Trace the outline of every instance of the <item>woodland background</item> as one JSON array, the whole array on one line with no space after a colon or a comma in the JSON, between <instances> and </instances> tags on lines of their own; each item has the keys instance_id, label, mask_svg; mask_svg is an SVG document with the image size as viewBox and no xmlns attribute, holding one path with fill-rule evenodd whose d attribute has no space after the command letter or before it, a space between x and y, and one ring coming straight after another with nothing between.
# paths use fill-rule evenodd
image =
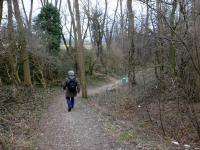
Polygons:
<instances>
[{"instance_id":1,"label":"woodland background","mask_svg":"<svg viewBox=\"0 0 200 150\"><path fill-rule=\"evenodd\" d=\"M14 135L20 135L27 141L31 138L23 135L32 135L34 126L30 125L29 119L33 121L36 125L39 120L38 113L47 107L48 101L46 97L52 96L58 92L58 86L60 86L65 78L68 70L74 69L80 79L82 87L82 97L87 98L87 87L98 82L105 82L110 77L119 78L127 76L129 80L129 85L119 89L113 89L107 96L98 98L101 104L103 100L111 99L109 106L111 112L114 104L117 108L112 111L126 110L123 114L128 116L135 110L138 105L142 106L140 115L155 127L159 133L167 137L173 138L181 143L188 142L198 145L200 136L200 105L199 101L200 85L200 0L137 0L137 3L144 8L141 14L136 14L133 9L133 0L117 0L113 1L116 5L112 13L106 0L103 7L97 1L96 5L91 0L67 0L67 4L65 7L62 0L40 0L40 13L34 18L33 12L34 0L30 0L30 10L27 10L23 0L0 0L0 113L0 129L1 133L0 144L5 148L9 148L19 142ZM137 80L136 74L141 71L144 73L138 75L140 79ZM19 144L31 144L24 142ZM139 95L133 98L136 93ZM138 88L139 84L143 85ZM9 137L13 137L12 141Z\"/></svg>"}]
</instances>

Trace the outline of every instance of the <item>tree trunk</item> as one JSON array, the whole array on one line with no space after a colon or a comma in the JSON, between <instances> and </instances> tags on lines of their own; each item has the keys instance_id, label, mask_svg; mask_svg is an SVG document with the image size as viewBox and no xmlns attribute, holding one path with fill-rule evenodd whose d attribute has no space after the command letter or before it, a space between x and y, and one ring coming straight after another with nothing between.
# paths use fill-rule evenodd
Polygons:
<instances>
[{"instance_id":1,"label":"tree trunk","mask_svg":"<svg viewBox=\"0 0 200 150\"><path fill-rule=\"evenodd\" d=\"M157 59L160 60L157 62L161 64L157 64L161 67L159 67L160 69L160 74L162 74L162 72L164 69L164 42L162 38L160 38L162 36L164 28L163 26L164 22L163 24L163 20L162 16L163 17L161 13L163 12L163 8L162 3L160 0L156 0L156 4L157 18L158 35L158 37L156 43L157 41L157 50L159 54Z\"/></svg>"},{"instance_id":2,"label":"tree trunk","mask_svg":"<svg viewBox=\"0 0 200 150\"><path fill-rule=\"evenodd\" d=\"M17 22L17 26L19 33L20 37L19 39L19 43L21 47L21 53L23 65L24 81L24 85L29 86L31 86L32 85L30 71L29 61L29 57L27 49L27 42L25 36L25 30L23 26L23 22L20 14L19 5L17 0L14 0L13 2L15 17Z\"/></svg>"},{"instance_id":3,"label":"tree trunk","mask_svg":"<svg viewBox=\"0 0 200 150\"><path fill-rule=\"evenodd\" d=\"M145 27L146 33L148 33L149 27L149 14L150 16L149 11L149 0L146 0L146 8L147 10L146 11L147 15L146 13L147 17L146 15Z\"/></svg>"},{"instance_id":4,"label":"tree trunk","mask_svg":"<svg viewBox=\"0 0 200 150\"><path fill-rule=\"evenodd\" d=\"M77 45L78 61L78 65L80 73L80 77L82 88L82 96L83 98L87 98L87 85L86 80L85 69L84 54L83 43L81 31L80 15L79 6L79 1L77 0L75 0L75 8L76 14L77 30L78 40Z\"/></svg>"},{"instance_id":5,"label":"tree trunk","mask_svg":"<svg viewBox=\"0 0 200 150\"><path fill-rule=\"evenodd\" d=\"M125 52L124 47L124 20L123 7L122 0L120 0L120 33L121 39L120 37L121 41L121 47L123 52Z\"/></svg>"},{"instance_id":6,"label":"tree trunk","mask_svg":"<svg viewBox=\"0 0 200 150\"><path fill-rule=\"evenodd\" d=\"M198 0L194 0L193 3L193 48L192 55L193 53L193 58L197 67L198 67L199 70L200 68L200 57L199 59L200 53L200 27L199 29L200 25L200 1ZM197 88L197 92L200 99L200 76L198 73L196 83Z\"/></svg>"},{"instance_id":7,"label":"tree trunk","mask_svg":"<svg viewBox=\"0 0 200 150\"><path fill-rule=\"evenodd\" d=\"M173 40L174 40L175 36L174 32L176 30L176 25L175 18L177 6L178 3L177 0L174 0L172 3L172 9L170 17L170 25L173 29L174 31L172 31L171 29L171 36L170 51L170 57L171 71L174 76L176 76L177 73L176 68L176 49L175 44Z\"/></svg>"},{"instance_id":8,"label":"tree trunk","mask_svg":"<svg viewBox=\"0 0 200 150\"><path fill-rule=\"evenodd\" d=\"M16 56L16 51L14 47L16 45L14 45L15 43L13 37L14 37L13 35L14 31L13 26L13 11L12 4L11 0L7 0L8 14L8 39L10 44L8 48L10 68L11 68L11 75L12 79L15 83L16 85L21 84L21 80L20 80L17 67L18 67Z\"/></svg>"},{"instance_id":9,"label":"tree trunk","mask_svg":"<svg viewBox=\"0 0 200 150\"><path fill-rule=\"evenodd\" d=\"M99 17L94 19L97 19L96 26L98 26L98 30L97 32L99 33L95 33L98 35L95 35L99 38L95 39L95 41L97 48L97 61L103 65L104 65L103 52L103 38L105 31L104 31L106 19L107 13L107 9L108 5L107 0L105 0L105 10L104 15L102 20L101 21Z\"/></svg>"},{"instance_id":10,"label":"tree trunk","mask_svg":"<svg viewBox=\"0 0 200 150\"><path fill-rule=\"evenodd\" d=\"M3 8L3 0L0 0L0 27L1 25L2 16Z\"/></svg>"},{"instance_id":11,"label":"tree trunk","mask_svg":"<svg viewBox=\"0 0 200 150\"><path fill-rule=\"evenodd\" d=\"M105 39L107 47L107 51L110 51L111 49L112 39L113 41L112 37L113 39L113 33L114 27L116 20L117 12L118 10L119 0L117 0L117 4L114 14L113 19L114 17L111 27L109 31L108 23L107 22L106 29L107 29L105 33Z\"/></svg>"},{"instance_id":12,"label":"tree trunk","mask_svg":"<svg viewBox=\"0 0 200 150\"><path fill-rule=\"evenodd\" d=\"M28 28L31 33L31 28L32 30L31 26L32 20L33 6L33 0L31 0L31 8L29 14Z\"/></svg>"},{"instance_id":13,"label":"tree trunk","mask_svg":"<svg viewBox=\"0 0 200 150\"><path fill-rule=\"evenodd\" d=\"M128 17L128 54L129 52L128 57L128 71L129 83L130 87L133 87L135 84L136 83L135 78L135 61L134 54L135 50L134 39L134 16L132 8L132 0L127 0Z\"/></svg>"},{"instance_id":14,"label":"tree trunk","mask_svg":"<svg viewBox=\"0 0 200 150\"><path fill-rule=\"evenodd\" d=\"M77 72L78 76L80 76L80 73L78 69L77 70L78 58L78 51L77 53L78 49L77 42L78 44L77 37L77 30L75 22L74 13L72 10L71 4L70 0L67 0L69 10L71 18L71 23L73 28L74 36L75 50L75 63L74 64L76 72ZM71 43L69 40L69 45L71 45ZM70 31L70 37L71 35L71 29ZM71 41L71 38L70 39Z\"/></svg>"},{"instance_id":15,"label":"tree trunk","mask_svg":"<svg viewBox=\"0 0 200 150\"><path fill-rule=\"evenodd\" d=\"M64 43L65 47L67 51L68 53L69 51L69 47L68 46L64 35L62 31L62 39Z\"/></svg>"}]
</instances>

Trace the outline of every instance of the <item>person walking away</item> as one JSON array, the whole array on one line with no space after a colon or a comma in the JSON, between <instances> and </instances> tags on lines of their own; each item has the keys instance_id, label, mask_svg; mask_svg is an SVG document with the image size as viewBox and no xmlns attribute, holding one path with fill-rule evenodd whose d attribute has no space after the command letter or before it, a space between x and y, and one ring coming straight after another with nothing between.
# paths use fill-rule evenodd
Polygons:
<instances>
[{"instance_id":1,"label":"person walking away","mask_svg":"<svg viewBox=\"0 0 200 150\"><path fill-rule=\"evenodd\" d=\"M80 84L78 80L75 75L74 71L72 70L70 71L68 71L68 76L65 81L63 88L66 92L66 99L68 107L68 112L72 111L70 110L74 108L74 97L78 95L76 94L80 92Z\"/></svg>"}]
</instances>

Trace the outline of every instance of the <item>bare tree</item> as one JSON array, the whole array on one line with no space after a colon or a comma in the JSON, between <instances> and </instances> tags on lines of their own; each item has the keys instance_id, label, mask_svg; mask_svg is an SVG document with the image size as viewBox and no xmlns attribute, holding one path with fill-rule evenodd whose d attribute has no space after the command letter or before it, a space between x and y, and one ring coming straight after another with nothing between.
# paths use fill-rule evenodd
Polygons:
<instances>
[{"instance_id":1,"label":"bare tree","mask_svg":"<svg viewBox=\"0 0 200 150\"><path fill-rule=\"evenodd\" d=\"M2 16L3 10L3 0L0 0L0 29L1 27ZM0 46L3 50L3 46L1 38L0 41Z\"/></svg>"},{"instance_id":2,"label":"bare tree","mask_svg":"<svg viewBox=\"0 0 200 150\"><path fill-rule=\"evenodd\" d=\"M1 24L2 17L3 7L3 0L0 0L0 26Z\"/></svg>"},{"instance_id":3,"label":"bare tree","mask_svg":"<svg viewBox=\"0 0 200 150\"><path fill-rule=\"evenodd\" d=\"M62 3L62 0L53 0L55 1L51 0L52 1L46 0L40 0L42 7L49 3L51 3L53 5L60 11Z\"/></svg>"},{"instance_id":4,"label":"bare tree","mask_svg":"<svg viewBox=\"0 0 200 150\"><path fill-rule=\"evenodd\" d=\"M110 50L112 42L113 32L114 26L116 22L116 17L119 4L119 0L117 0L117 5L114 13L113 20L111 20L112 22L110 29L109 28L109 20L108 19L110 18L106 18L107 20L106 29L104 35L105 33L105 39L107 47L107 50Z\"/></svg>"},{"instance_id":5,"label":"bare tree","mask_svg":"<svg viewBox=\"0 0 200 150\"><path fill-rule=\"evenodd\" d=\"M107 6L108 8L107 0L105 0L105 10L103 14L101 10L98 10L98 6L93 10L91 20L92 27L91 28L92 32L93 42L97 50L96 53L98 61L99 62L102 64L104 64L103 57L103 38L105 31L105 27L107 12Z\"/></svg>"},{"instance_id":6,"label":"bare tree","mask_svg":"<svg viewBox=\"0 0 200 150\"><path fill-rule=\"evenodd\" d=\"M121 42L120 42L122 45L123 52L124 50L124 17L123 8L122 1L124 0L120 0L120 30Z\"/></svg>"},{"instance_id":7,"label":"bare tree","mask_svg":"<svg viewBox=\"0 0 200 150\"><path fill-rule=\"evenodd\" d=\"M70 12L71 22L71 24L73 28L74 37L75 49L74 49L76 54L75 57L76 57L75 60L75 65L76 71L79 73L77 74L81 74L77 71L79 71L78 68L78 60L77 45L78 41L77 32L76 24L73 10L71 6L71 4L70 0L67 0L69 12ZM72 36L71 32L72 34L72 30L70 30L70 40Z\"/></svg>"},{"instance_id":8,"label":"bare tree","mask_svg":"<svg viewBox=\"0 0 200 150\"><path fill-rule=\"evenodd\" d=\"M75 10L76 14L77 30L77 46L78 60L78 64L80 73L80 77L82 88L82 96L83 98L87 98L87 85L86 80L85 69L85 65L84 61L85 63L84 57L85 57L84 53L83 42L81 28L80 18L79 1L77 0L75 0Z\"/></svg>"},{"instance_id":9,"label":"bare tree","mask_svg":"<svg viewBox=\"0 0 200 150\"><path fill-rule=\"evenodd\" d=\"M198 66L198 69L200 69L200 57L199 59L200 55L200 27L199 29L200 25L200 1L198 0L194 0L193 3L193 49L192 54L193 52L193 58L195 62L196 66ZM197 92L200 98L199 90L200 92L200 75L198 75L196 82L197 88Z\"/></svg>"},{"instance_id":10,"label":"bare tree","mask_svg":"<svg viewBox=\"0 0 200 150\"><path fill-rule=\"evenodd\" d=\"M42 7L46 5L49 1L47 0L40 0L40 1L42 5Z\"/></svg>"},{"instance_id":11,"label":"bare tree","mask_svg":"<svg viewBox=\"0 0 200 150\"><path fill-rule=\"evenodd\" d=\"M128 18L128 73L129 81L131 88L136 83L135 78L135 58L134 54L135 50L134 39L134 16L132 8L132 0L127 0L127 4Z\"/></svg>"},{"instance_id":12,"label":"bare tree","mask_svg":"<svg viewBox=\"0 0 200 150\"><path fill-rule=\"evenodd\" d=\"M21 82L21 80L18 73L18 68L17 55L16 57L17 53L15 48L16 46L16 41L14 37L14 33L13 20L13 11L12 4L11 0L7 0L8 14L8 40L9 44L8 49L9 60L11 71L11 76L14 83L15 81L15 84L20 84Z\"/></svg>"},{"instance_id":13,"label":"bare tree","mask_svg":"<svg viewBox=\"0 0 200 150\"><path fill-rule=\"evenodd\" d=\"M22 2L23 11L24 13L27 26L28 30L31 31L32 15L33 11L33 0L31 0L31 5L29 13L29 17L28 17L24 4L24 0L21 0Z\"/></svg>"},{"instance_id":14,"label":"bare tree","mask_svg":"<svg viewBox=\"0 0 200 150\"><path fill-rule=\"evenodd\" d=\"M156 57L157 62L160 69L160 74L164 69L164 43L163 38L161 38L164 33L164 23L163 16L164 18L163 13L163 4L160 0L156 0L156 8L157 14L156 18L157 16L157 21L158 35L156 39L157 39L156 44L157 44ZM155 72L157 75L157 67L155 67Z\"/></svg>"},{"instance_id":15,"label":"bare tree","mask_svg":"<svg viewBox=\"0 0 200 150\"><path fill-rule=\"evenodd\" d=\"M17 25L20 37L19 39L19 43L21 47L21 53L23 65L24 79L24 84L28 86L31 86L32 85L30 72L29 59L29 55L27 49L27 42L25 36L25 30L24 28L22 19L20 13L18 1L16 0L17 1L13 1L14 10L15 14L16 22L17 20Z\"/></svg>"},{"instance_id":16,"label":"bare tree","mask_svg":"<svg viewBox=\"0 0 200 150\"><path fill-rule=\"evenodd\" d=\"M177 74L176 65L177 67L176 62L176 49L174 41L175 37L174 31L176 31L177 24L176 21L176 12L178 4L178 1L177 0L173 0L172 4L172 8L170 16L170 25L173 29L173 32L171 29L171 35L170 50L170 59L172 74L175 75Z\"/></svg>"}]
</instances>

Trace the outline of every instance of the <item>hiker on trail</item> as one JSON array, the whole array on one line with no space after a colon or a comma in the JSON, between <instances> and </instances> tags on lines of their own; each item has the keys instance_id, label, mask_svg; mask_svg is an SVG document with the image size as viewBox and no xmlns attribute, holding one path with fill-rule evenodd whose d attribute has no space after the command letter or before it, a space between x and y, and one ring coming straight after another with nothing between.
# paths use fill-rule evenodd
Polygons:
<instances>
[{"instance_id":1,"label":"hiker on trail","mask_svg":"<svg viewBox=\"0 0 200 150\"><path fill-rule=\"evenodd\" d=\"M68 77L67 77L63 87L64 90L66 90L66 99L68 106L68 111L69 113L74 106L74 97L78 95L76 94L80 92L80 84L78 80L75 75L74 71L72 70L68 72Z\"/></svg>"}]
</instances>

